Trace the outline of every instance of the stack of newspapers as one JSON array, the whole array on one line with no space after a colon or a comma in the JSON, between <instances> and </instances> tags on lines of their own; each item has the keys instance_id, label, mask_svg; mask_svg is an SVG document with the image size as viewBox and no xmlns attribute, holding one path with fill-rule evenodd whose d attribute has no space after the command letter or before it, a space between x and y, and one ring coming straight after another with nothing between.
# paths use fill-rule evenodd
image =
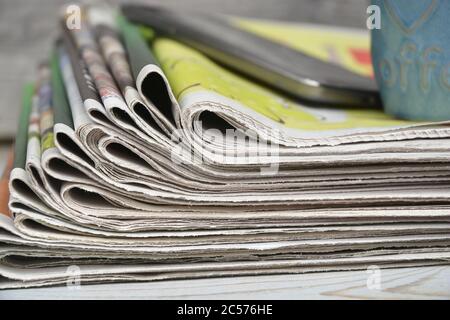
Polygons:
<instances>
[{"instance_id":1,"label":"stack of newspapers","mask_svg":"<svg viewBox=\"0 0 450 320\"><path fill-rule=\"evenodd\" d=\"M381 109L310 104L285 94L224 65L186 42L157 32L146 25L133 23L121 13L92 7L82 9L81 27L61 16L60 35L51 51L51 57L37 67L36 82L25 87L20 121L15 144L4 167L0 195L0 288L30 287L74 283L120 282L366 269L374 265L381 268L446 264L450 258L450 124L409 122L386 115ZM276 39L288 34L282 46L290 46L295 27L242 20L238 25L248 31ZM321 36L340 40L350 38L368 48L365 36L328 30ZM371 69L341 58L340 66L370 77ZM322 59L321 52L330 48L307 42L301 44ZM320 32L300 28L298 35Z\"/></svg>"}]
</instances>

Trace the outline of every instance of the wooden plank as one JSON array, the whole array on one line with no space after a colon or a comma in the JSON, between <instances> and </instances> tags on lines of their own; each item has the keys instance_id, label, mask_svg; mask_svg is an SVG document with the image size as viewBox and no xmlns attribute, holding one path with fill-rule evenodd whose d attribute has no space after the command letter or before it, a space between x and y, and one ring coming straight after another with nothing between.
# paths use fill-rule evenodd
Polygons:
<instances>
[{"instance_id":1,"label":"wooden plank","mask_svg":"<svg viewBox=\"0 0 450 320\"><path fill-rule=\"evenodd\" d=\"M70 289L65 287L0 291L0 299L450 299L450 266L388 269L382 269L380 275L380 289L368 289L367 282L370 274L366 271L338 272L268 276L186 280L100 285L81 285L79 289Z\"/></svg>"}]
</instances>

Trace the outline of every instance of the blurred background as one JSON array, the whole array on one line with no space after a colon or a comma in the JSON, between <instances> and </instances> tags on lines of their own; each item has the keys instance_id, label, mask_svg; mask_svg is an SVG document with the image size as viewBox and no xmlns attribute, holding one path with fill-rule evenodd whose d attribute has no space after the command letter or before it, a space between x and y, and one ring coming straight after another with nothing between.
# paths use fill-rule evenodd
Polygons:
<instances>
[{"instance_id":1,"label":"blurred background","mask_svg":"<svg viewBox=\"0 0 450 320\"><path fill-rule=\"evenodd\" d=\"M8 140L13 136L17 123L17 119L20 108L21 87L25 82L34 80L36 64L49 55L52 41L57 36L57 15L62 4L79 3L102 3L106 2L114 4L126 2L154 4L161 4L179 9L198 10L266 19L284 20L294 22L305 22L361 28L365 28L366 14L368 0L224 0L118 0L101 1L95 0L88 1L40 0L0 0L0 140Z\"/></svg>"}]
</instances>

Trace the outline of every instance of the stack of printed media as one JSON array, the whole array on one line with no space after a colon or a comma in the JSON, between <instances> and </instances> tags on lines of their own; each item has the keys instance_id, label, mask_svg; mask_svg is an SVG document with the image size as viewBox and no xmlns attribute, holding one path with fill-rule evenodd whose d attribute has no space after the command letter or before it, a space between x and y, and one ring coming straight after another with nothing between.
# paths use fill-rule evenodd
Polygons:
<instances>
[{"instance_id":1,"label":"stack of printed media","mask_svg":"<svg viewBox=\"0 0 450 320\"><path fill-rule=\"evenodd\" d=\"M81 29L70 29L64 21L50 60L39 66L36 83L25 88L19 131L1 185L0 244L0 288L28 287L66 284L75 269L82 283L138 281L365 269L373 265L383 268L449 263L450 254L450 125L446 123L416 123L395 119L376 109L309 107L229 70L190 46L123 19L92 8L86 10Z\"/></svg>"}]
</instances>

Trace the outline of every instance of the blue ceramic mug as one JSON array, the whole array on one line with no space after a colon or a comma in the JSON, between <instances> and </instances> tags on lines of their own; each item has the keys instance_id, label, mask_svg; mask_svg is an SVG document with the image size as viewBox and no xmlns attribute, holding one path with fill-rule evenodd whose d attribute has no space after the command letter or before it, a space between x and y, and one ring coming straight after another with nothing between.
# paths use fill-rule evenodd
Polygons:
<instances>
[{"instance_id":1,"label":"blue ceramic mug","mask_svg":"<svg viewBox=\"0 0 450 320\"><path fill-rule=\"evenodd\" d=\"M374 69L384 106L386 112L399 118L414 120L429 120L433 121L450 120L450 0L372 0L372 4L380 7L381 19L381 29L372 29L372 54Z\"/></svg>"}]
</instances>

